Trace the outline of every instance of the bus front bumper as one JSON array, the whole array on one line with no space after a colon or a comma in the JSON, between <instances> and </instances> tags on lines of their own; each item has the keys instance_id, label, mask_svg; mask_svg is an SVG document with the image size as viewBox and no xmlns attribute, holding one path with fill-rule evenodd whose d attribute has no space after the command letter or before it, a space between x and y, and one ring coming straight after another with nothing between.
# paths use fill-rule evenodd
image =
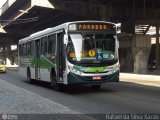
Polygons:
<instances>
[{"instance_id":1,"label":"bus front bumper","mask_svg":"<svg viewBox=\"0 0 160 120\"><path fill-rule=\"evenodd\" d=\"M67 77L68 79L68 84L99 84L107 82L119 82L119 71L118 71L113 74L109 75L101 76L101 79L99 80L93 80L93 76L86 76L88 77L80 76L70 72Z\"/></svg>"}]
</instances>

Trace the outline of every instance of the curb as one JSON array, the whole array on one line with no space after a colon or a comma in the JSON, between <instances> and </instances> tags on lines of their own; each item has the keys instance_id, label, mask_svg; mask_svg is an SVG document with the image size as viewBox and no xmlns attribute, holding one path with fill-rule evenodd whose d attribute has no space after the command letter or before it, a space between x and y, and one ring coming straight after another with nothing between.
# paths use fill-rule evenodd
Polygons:
<instances>
[{"instance_id":1,"label":"curb","mask_svg":"<svg viewBox=\"0 0 160 120\"><path fill-rule=\"evenodd\" d=\"M160 82L160 76L156 75L146 75L138 74L124 73L120 73L120 79L126 79L133 80L137 80L150 81L156 81Z\"/></svg>"}]
</instances>

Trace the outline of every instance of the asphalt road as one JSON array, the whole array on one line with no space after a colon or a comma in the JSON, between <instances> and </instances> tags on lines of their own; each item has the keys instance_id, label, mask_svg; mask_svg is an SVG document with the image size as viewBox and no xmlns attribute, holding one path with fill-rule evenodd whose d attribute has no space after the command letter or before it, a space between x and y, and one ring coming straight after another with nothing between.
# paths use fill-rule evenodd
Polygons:
<instances>
[{"instance_id":1,"label":"asphalt road","mask_svg":"<svg viewBox=\"0 0 160 120\"><path fill-rule=\"evenodd\" d=\"M70 110L78 113L87 114L109 114L116 113L120 114L120 113L124 114L128 113L132 114L149 113L155 114L156 113L160 113L160 87L147 86L129 82L124 82L122 81L118 83L108 83L104 84L100 90L93 90L89 87L85 86L78 86L69 88L62 92L56 91L50 88L49 84L44 82L36 82L35 84L31 84L27 82L25 78L18 74L18 72L14 71L7 71L6 75L2 73L0 75L0 79L4 80L4 81L17 86L37 95L47 99L47 100L55 102L70 109Z\"/></svg>"}]
</instances>

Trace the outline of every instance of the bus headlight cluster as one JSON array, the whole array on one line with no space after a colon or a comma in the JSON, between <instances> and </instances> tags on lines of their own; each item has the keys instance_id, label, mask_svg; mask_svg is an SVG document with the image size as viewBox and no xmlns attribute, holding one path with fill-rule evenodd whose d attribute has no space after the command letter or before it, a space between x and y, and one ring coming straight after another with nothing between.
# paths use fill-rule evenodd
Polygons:
<instances>
[{"instance_id":1,"label":"bus headlight cluster","mask_svg":"<svg viewBox=\"0 0 160 120\"><path fill-rule=\"evenodd\" d=\"M109 73L112 74L116 72L120 69L120 65L121 64L117 63L116 64L110 67L109 68Z\"/></svg>"},{"instance_id":2,"label":"bus headlight cluster","mask_svg":"<svg viewBox=\"0 0 160 120\"><path fill-rule=\"evenodd\" d=\"M119 63L117 63L114 65L113 72L113 73L118 71L120 67L119 68Z\"/></svg>"},{"instance_id":3,"label":"bus headlight cluster","mask_svg":"<svg viewBox=\"0 0 160 120\"><path fill-rule=\"evenodd\" d=\"M82 72L78 71L74 69L72 69L71 72L73 72L73 73L78 75L82 75Z\"/></svg>"},{"instance_id":4,"label":"bus headlight cluster","mask_svg":"<svg viewBox=\"0 0 160 120\"><path fill-rule=\"evenodd\" d=\"M68 69L73 73L78 75L82 75L82 72L79 71L70 66L68 66Z\"/></svg>"}]
</instances>

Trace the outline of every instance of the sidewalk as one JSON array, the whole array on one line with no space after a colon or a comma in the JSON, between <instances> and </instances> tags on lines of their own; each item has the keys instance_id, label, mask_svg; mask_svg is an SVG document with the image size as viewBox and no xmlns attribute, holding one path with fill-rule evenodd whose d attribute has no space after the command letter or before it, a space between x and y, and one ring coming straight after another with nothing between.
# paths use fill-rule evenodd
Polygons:
<instances>
[{"instance_id":1,"label":"sidewalk","mask_svg":"<svg viewBox=\"0 0 160 120\"><path fill-rule=\"evenodd\" d=\"M120 81L130 82L140 84L151 86L153 86L160 87L160 76L156 75L146 75L138 74L124 73L120 73Z\"/></svg>"},{"instance_id":2,"label":"sidewalk","mask_svg":"<svg viewBox=\"0 0 160 120\"><path fill-rule=\"evenodd\" d=\"M139 74L125 73L120 73L120 78L124 79L137 80L141 80L154 81L160 81L160 76L156 75L145 75Z\"/></svg>"}]
</instances>

